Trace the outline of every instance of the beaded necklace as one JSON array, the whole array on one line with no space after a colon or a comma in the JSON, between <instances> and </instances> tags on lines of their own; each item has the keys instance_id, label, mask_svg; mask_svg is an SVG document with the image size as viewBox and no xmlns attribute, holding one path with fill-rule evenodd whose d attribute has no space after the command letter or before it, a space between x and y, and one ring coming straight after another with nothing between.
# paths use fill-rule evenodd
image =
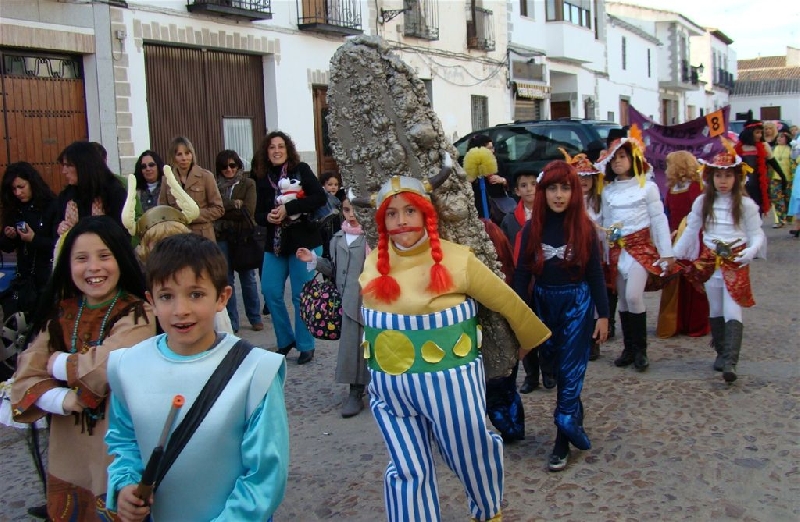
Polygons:
<instances>
[{"instance_id":1,"label":"beaded necklace","mask_svg":"<svg viewBox=\"0 0 800 522\"><path fill-rule=\"evenodd\" d=\"M77 351L78 326L86 304L85 296L82 296L78 313L75 320L71 339L70 353L76 353ZM115 306L123 290L118 290L106 312L102 320L98 338L98 342L102 341L107 323L111 312Z\"/></svg>"}]
</instances>

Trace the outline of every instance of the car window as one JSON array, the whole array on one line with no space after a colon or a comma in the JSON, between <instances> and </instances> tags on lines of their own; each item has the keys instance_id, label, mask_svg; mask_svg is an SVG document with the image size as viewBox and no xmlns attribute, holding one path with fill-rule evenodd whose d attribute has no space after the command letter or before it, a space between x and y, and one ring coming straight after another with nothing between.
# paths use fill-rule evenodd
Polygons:
<instances>
[{"instance_id":1,"label":"car window","mask_svg":"<svg viewBox=\"0 0 800 522\"><path fill-rule=\"evenodd\" d=\"M618 125L597 125L597 124L593 126L602 141L606 141L611 129L620 128Z\"/></svg>"},{"instance_id":2,"label":"car window","mask_svg":"<svg viewBox=\"0 0 800 522\"><path fill-rule=\"evenodd\" d=\"M526 159L532 152L536 145L535 136L523 128L515 127L510 127L496 130L492 137L495 148L495 153L500 160L514 162Z\"/></svg>"},{"instance_id":3,"label":"car window","mask_svg":"<svg viewBox=\"0 0 800 522\"><path fill-rule=\"evenodd\" d=\"M583 151L583 144L579 135L573 129L562 127L545 127L535 129L533 135L538 139L539 143L533 160L538 161L550 161L558 159L564 159L564 154L558 149L563 148L571 155Z\"/></svg>"}]
</instances>

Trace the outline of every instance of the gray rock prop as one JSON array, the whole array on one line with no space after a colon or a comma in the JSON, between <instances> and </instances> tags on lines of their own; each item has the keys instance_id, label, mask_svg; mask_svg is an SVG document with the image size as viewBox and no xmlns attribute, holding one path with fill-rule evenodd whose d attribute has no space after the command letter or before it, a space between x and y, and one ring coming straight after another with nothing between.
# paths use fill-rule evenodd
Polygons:
<instances>
[{"instance_id":1,"label":"gray rock prop","mask_svg":"<svg viewBox=\"0 0 800 522\"><path fill-rule=\"evenodd\" d=\"M393 175L402 175L422 179L430 178L439 172L446 152L452 155L455 171L448 180L432 194L432 200L439 214L441 238L470 247L479 259L502 278L497 255L474 206L474 194L462 168L456 163L457 151L445 136L439 118L432 109L424 85L409 66L391 52L390 48L380 37L360 36L346 41L332 57L328 90L329 114L327 118L333 155L339 166L345 186L352 188L355 195L365 197L377 191L383 183ZM509 375L516 363L519 346L508 324L500 315L480 307L479 317L483 330L483 355L487 379ZM372 246L378 241L373 209L357 209L357 215Z\"/></svg>"}]
</instances>

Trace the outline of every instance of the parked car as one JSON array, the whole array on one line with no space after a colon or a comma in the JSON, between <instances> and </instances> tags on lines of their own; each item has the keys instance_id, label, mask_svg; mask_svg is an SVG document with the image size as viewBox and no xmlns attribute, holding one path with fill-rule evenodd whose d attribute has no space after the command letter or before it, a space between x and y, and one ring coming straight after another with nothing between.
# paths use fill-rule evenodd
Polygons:
<instances>
[{"instance_id":1,"label":"parked car","mask_svg":"<svg viewBox=\"0 0 800 522\"><path fill-rule=\"evenodd\" d=\"M543 120L521 121L499 125L467 134L453 144L459 152L459 162L463 159L469 141L475 134L486 134L491 138L502 175L512 182L517 172L521 170L540 172L546 164L553 160L565 158L558 148L563 148L571 155L584 151L592 160L596 160L600 153L606 146L606 138L611 129L621 128L619 124L610 121L588 120L569 118L554 120Z\"/></svg>"}]
</instances>

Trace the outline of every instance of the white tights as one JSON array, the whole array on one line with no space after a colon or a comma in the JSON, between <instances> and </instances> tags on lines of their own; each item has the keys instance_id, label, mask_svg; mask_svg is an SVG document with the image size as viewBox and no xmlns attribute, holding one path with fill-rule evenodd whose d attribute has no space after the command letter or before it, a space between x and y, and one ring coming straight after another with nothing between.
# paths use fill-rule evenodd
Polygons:
<instances>
[{"instance_id":1,"label":"white tights","mask_svg":"<svg viewBox=\"0 0 800 522\"><path fill-rule=\"evenodd\" d=\"M621 312L628 312L636 314L643 313L646 311L644 300L644 293L647 280L648 274L642 265L635 261L631 265L626 279L621 272L618 272L616 284L618 296L618 310Z\"/></svg>"},{"instance_id":2,"label":"white tights","mask_svg":"<svg viewBox=\"0 0 800 522\"><path fill-rule=\"evenodd\" d=\"M742 322L742 307L736 303L728 291L721 277L720 271L718 269L709 281L704 284L708 299L710 312L709 315L711 318L724 316L725 322L733 320Z\"/></svg>"}]
</instances>

